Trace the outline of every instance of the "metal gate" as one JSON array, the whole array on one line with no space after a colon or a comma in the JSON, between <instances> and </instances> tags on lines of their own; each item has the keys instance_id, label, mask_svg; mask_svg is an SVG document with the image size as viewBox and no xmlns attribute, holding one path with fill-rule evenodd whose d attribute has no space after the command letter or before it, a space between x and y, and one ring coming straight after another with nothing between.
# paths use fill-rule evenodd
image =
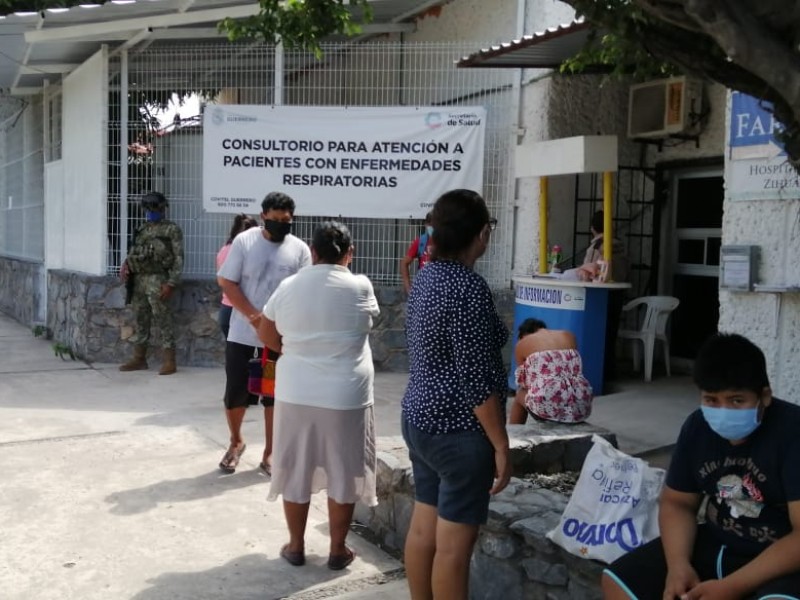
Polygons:
<instances>
[{"instance_id":1,"label":"metal gate","mask_svg":"<svg viewBox=\"0 0 800 600\"><path fill-rule=\"evenodd\" d=\"M201 203L202 167L202 107L207 103L272 104L277 98L287 105L318 106L420 106L483 105L487 112L483 194L491 212L501 222L487 254L476 266L495 289L509 285L511 269L513 182L509 161L515 128L514 94L509 71L489 69L457 69L454 61L474 49L476 43L393 43L327 44L322 60L302 51L277 53L273 46L259 44L153 45L135 54L114 56L110 62L109 110L108 187L108 273L117 272L126 251L129 235L143 220L135 199L148 188L163 191L170 200L170 217L182 227L185 237L186 277L213 277L215 254L226 238L233 215L205 213ZM356 250L352 271L368 275L376 285L399 285L398 262L423 224L415 219L344 218L353 233ZM304 215L301 198L296 198L298 205L295 232L308 241L315 225L323 219L339 215Z\"/></svg>"},{"instance_id":2,"label":"metal gate","mask_svg":"<svg viewBox=\"0 0 800 600\"><path fill-rule=\"evenodd\" d=\"M614 182L614 236L623 241L630 261L630 277L631 289L627 292L630 298L657 293L659 254L659 237L661 213L655 169L619 166ZM575 204L573 218L573 266L579 265L583 259L583 253L591 242L590 221L594 212L603 208L602 191L602 177L596 173L575 176Z\"/></svg>"}]
</instances>

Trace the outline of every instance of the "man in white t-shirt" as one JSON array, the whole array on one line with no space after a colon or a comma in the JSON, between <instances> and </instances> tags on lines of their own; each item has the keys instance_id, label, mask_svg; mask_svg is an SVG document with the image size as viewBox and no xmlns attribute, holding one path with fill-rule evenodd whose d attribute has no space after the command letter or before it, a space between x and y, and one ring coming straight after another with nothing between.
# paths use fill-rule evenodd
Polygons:
<instances>
[{"instance_id":1,"label":"man in white t-shirt","mask_svg":"<svg viewBox=\"0 0 800 600\"><path fill-rule=\"evenodd\" d=\"M290 233L296 204L287 194L272 192L266 196L262 203L263 228L252 228L239 234L234 240L227 257L217 274L219 285L234 307L227 339L225 360L226 384L224 401L230 434L230 445L219 466L225 473L234 473L246 446L241 434L241 427L247 407L258 403L258 398L247 391L249 359L260 354L262 345L258 339L257 332L264 305L281 281L311 263L311 254L307 244ZM260 467L269 474L270 463L274 398L261 396L264 407L266 444Z\"/></svg>"}]
</instances>

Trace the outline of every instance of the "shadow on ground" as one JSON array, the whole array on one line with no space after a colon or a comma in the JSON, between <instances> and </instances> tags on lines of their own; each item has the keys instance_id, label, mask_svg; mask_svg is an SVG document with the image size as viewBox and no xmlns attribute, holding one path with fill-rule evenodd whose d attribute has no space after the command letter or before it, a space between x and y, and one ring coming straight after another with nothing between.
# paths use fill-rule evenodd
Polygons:
<instances>
[{"instance_id":1,"label":"shadow on ground","mask_svg":"<svg viewBox=\"0 0 800 600\"><path fill-rule=\"evenodd\" d=\"M329 598L325 584L331 582L332 588L343 588L358 587L358 582L344 579L346 572L333 572L326 568L322 559L311 555L306 565L287 572L287 565L281 558L269 559L260 554L250 554L236 558L221 566L198 572L165 573L147 582L151 587L136 594L130 600L217 600L223 598L227 600L277 600L298 594L313 587L316 591L309 591L308 598Z\"/></svg>"},{"instance_id":2,"label":"shadow on ground","mask_svg":"<svg viewBox=\"0 0 800 600\"><path fill-rule=\"evenodd\" d=\"M105 498L105 502L113 505L110 513L123 516L143 513L156 508L160 504L167 504L186 502L213 497L230 491L265 483L266 477L258 471L254 470L224 476L217 470L194 477L163 481L143 487L112 493Z\"/></svg>"}]
</instances>

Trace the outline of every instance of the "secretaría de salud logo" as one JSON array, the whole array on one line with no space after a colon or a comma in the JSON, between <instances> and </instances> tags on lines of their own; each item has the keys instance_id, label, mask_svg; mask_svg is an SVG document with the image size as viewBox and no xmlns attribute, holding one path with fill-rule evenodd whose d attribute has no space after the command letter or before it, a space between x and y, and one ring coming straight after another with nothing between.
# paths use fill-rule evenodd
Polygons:
<instances>
[{"instance_id":1,"label":"secretar\u00eda de salud logo","mask_svg":"<svg viewBox=\"0 0 800 600\"><path fill-rule=\"evenodd\" d=\"M430 129L436 129L442 126L442 118L441 113L437 112L428 112L425 117L425 125Z\"/></svg>"}]
</instances>

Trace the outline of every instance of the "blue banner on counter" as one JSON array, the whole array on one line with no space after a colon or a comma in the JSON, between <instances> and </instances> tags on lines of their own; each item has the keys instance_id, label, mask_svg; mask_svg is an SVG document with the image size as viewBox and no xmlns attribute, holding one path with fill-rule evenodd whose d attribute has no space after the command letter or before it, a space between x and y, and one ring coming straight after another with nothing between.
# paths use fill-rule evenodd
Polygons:
<instances>
[{"instance_id":1,"label":"blue banner on counter","mask_svg":"<svg viewBox=\"0 0 800 600\"><path fill-rule=\"evenodd\" d=\"M585 295L584 288L574 287L553 287L546 285L530 285L517 283L516 288L516 303L534 307L566 310L583 311L585 307Z\"/></svg>"}]
</instances>

